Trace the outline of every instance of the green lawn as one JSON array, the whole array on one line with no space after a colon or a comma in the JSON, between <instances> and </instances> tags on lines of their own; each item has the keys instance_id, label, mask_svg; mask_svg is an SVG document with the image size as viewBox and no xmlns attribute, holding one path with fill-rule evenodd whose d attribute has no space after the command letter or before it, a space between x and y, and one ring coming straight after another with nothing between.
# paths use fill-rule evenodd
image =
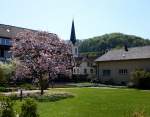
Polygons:
<instances>
[{"instance_id":1,"label":"green lawn","mask_svg":"<svg viewBox=\"0 0 150 117\"><path fill-rule=\"evenodd\" d=\"M125 89L105 88L66 88L62 89L51 89L49 90L58 91L62 91L74 93L75 97L62 100L54 102L44 102L38 103L38 110L40 114L40 117L129 117L129 113L130 114L136 111L144 111L146 115L150 115L150 91L146 91L130 89ZM19 106L19 102L17 106L18 107Z\"/></svg>"}]
</instances>

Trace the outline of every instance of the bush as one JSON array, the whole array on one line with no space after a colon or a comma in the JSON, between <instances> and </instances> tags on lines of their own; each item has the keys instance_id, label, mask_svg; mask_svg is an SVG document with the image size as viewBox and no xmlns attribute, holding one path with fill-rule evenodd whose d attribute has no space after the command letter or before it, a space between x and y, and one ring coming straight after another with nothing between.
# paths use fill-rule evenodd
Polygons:
<instances>
[{"instance_id":1,"label":"bush","mask_svg":"<svg viewBox=\"0 0 150 117\"><path fill-rule=\"evenodd\" d=\"M27 90L36 90L37 88L31 84L25 83L27 84L22 84L20 87Z\"/></svg>"},{"instance_id":2,"label":"bush","mask_svg":"<svg viewBox=\"0 0 150 117\"><path fill-rule=\"evenodd\" d=\"M32 97L35 99L40 102L44 102L55 101L59 101L59 100L73 97L74 96L68 93L58 93L54 94L43 95Z\"/></svg>"},{"instance_id":3,"label":"bush","mask_svg":"<svg viewBox=\"0 0 150 117\"><path fill-rule=\"evenodd\" d=\"M15 69L15 65L12 63L0 63L0 79L1 77L0 81L1 80L3 81L0 83L5 83L9 82L10 78L11 78L12 74L13 73Z\"/></svg>"},{"instance_id":4,"label":"bush","mask_svg":"<svg viewBox=\"0 0 150 117\"><path fill-rule=\"evenodd\" d=\"M0 99L1 103L1 117L15 117L15 114L13 108L13 103L11 99L7 97L1 97L1 101Z\"/></svg>"},{"instance_id":5,"label":"bush","mask_svg":"<svg viewBox=\"0 0 150 117\"><path fill-rule=\"evenodd\" d=\"M20 99L19 95L18 97L17 94L12 94L8 97L12 100L16 100Z\"/></svg>"},{"instance_id":6,"label":"bush","mask_svg":"<svg viewBox=\"0 0 150 117\"><path fill-rule=\"evenodd\" d=\"M35 101L36 100L30 99L32 98L27 98L23 104L22 104L21 108L21 112L20 117L39 117L38 113L37 112L37 105Z\"/></svg>"},{"instance_id":7,"label":"bush","mask_svg":"<svg viewBox=\"0 0 150 117\"><path fill-rule=\"evenodd\" d=\"M0 87L0 92L7 92L9 90L5 87Z\"/></svg>"},{"instance_id":8,"label":"bush","mask_svg":"<svg viewBox=\"0 0 150 117\"><path fill-rule=\"evenodd\" d=\"M142 88L146 89L150 89L150 72L146 72L145 70L137 70L132 73L131 81L136 88L141 88L144 89Z\"/></svg>"},{"instance_id":9,"label":"bush","mask_svg":"<svg viewBox=\"0 0 150 117\"><path fill-rule=\"evenodd\" d=\"M0 83L3 83L4 79L4 73L1 67L0 68Z\"/></svg>"}]
</instances>

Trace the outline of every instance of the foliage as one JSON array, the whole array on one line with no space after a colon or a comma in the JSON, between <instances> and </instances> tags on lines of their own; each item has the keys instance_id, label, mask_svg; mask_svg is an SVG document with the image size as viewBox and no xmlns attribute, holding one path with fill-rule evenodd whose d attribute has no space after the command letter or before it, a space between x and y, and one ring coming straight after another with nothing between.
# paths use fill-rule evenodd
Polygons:
<instances>
[{"instance_id":1,"label":"foliage","mask_svg":"<svg viewBox=\"0 0 150 117\"><path fill-rule=\"evenodd\" d=\"M7 92L8 90L6 87L0 86L0 92Z\"/></svg>"},{"instance_id":2,"label":"foliage","mask_svg":"<svg viewBox=\"0 0 150 117\"><path fill-rule=\"evenodd\" d=\"M150 40L141 38L141 37L134 36L132 35L128 35L120 33L110 33L112 34L107 34L100 36L95 37L87 39L86 39L81 42L80 43L79 49L80 53L85 53L90 54L91 52L95 55L92 56L99 55L101 55L108 51L109 50L115 48L122 48L126 42L129 48L130 47L141 46L150 45Z\"/></svg>"},{"instance_id":3,"label":"foliage","mask_svg":"<svg viewBox=\"0 0 150 117\"><path fill-rule=\"evenodd\" d=\"M34 100L30 98L28 98L28 100L27 98L23 104L22 104L21 108L21 112L20 117L39 117L38 113L37 112L37 105L35 101L36 100Z\"/></svg>"},{"instance_id":4,"label":"foliage","mask_svg":"<svg viewBox=\"0 0 150 117\"><path fill-rule=\"evenodd\" d=\"M21 33L19 33L17 37L13 39L13 47L11 48L13 56L19 61L17 65L16 72L16 77L23 78L32 78L40 83L41 94L43 94L44 86L45 86L44 81L46 81L44 76L47 75L49 76L47 81L51 79L54 79L58 73L68 73L70 68L72 68L72 63L71 46L65 43L61 40L59 39L57 35L51 33L39 31L40 32L25 31Z\"/></svg>"},{"instance_id":5,"label":"foliage","mask_svg":"<svg viewBox=\"0 0 150 117\"><path fill-rule=\"evenodd\" d=\"M40 102L46 102L53 101L51 102L57 101L68 98L70 98L74 97L72 94L68 93L55 93L53 94L48 94L40 96L34 96L33 98Z\"/></svg>"},{"instance_id":6,"label":"foliage","mask_svg":"<svg viewBox=\"0 0 150 117\"><path fill-rule=\"evenodd\" d=\"M3 83L8 83L12 75L15 70L15 63L14 65L13 61L9 63L0 63L0 76L4 77L2 78L4 79L1 78Z\"/></svg>"},{"instance_id":7,"label":"foliage","mask_svg":"<svg viewBox=\"0 0 150 117\"><path fill-rule=\"evenodd\" d=\"M0 66L0 83L3 83L4 81L4 74L2 68Z\"/></svg>"},{"instance_id":8,"label":"foliage","mask_svg":"<svg viewBox=\"0 0 150 117\"><path fill-rule=\"evenodd\" d=\"M140 69L138 69L132 73L131 81L132 81L135 86L135 87L140 88L150 88L150 72L145 72L147 71Z\"/></svg>"},{"instance_id":9,"label":"foliage","mask_svg":"<svg viewBox=\"0 0 150 117\"><path fill-rule=\"evenodd\" d=\"M27 83L25 83L19 86L22 88L28 90L36 90L37 89L34 85Z\"/></svg>"},{"instance_id":10,"label":"foliage","mask_svg":"<svg viewBox=\"0 0 150 117\"><path fill-rule=\"evenodd\" d=\"M15 114L13 108L13 103L10 98L6 97L1 97L1 101L0 99L1 103L1 117L15 117Z\"/></svg>"},{"instance_id":11,"label":"foliage","mask_svg":"<svg viewBox=\"0 0 150 117\"><path fill-rule=\"evenodd\" d=\"M12 93L13 94L9 95L9 98L12 100L16 100L20 99L20 96L16 95L18 94Z\"/></svg>"}]
</instances>

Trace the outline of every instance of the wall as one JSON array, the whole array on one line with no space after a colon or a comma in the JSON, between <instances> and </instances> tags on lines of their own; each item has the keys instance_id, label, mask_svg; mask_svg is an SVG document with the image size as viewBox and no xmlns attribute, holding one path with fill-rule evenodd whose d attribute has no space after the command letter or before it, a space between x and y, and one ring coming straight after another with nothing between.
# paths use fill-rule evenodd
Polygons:
<instances>
[{"instance_id":1,"label":"wall","mask_svg":"<svg viewBox=\"0 0 150 117\"><path fill-rule=\"evenodd\" d=\"M134 60L118 61L103 62L99 62L95 63L97 64L97 76L100 80L101 81L104 83L110 80L110 79L114 79L113 80L116 84L120 84L124 82L126 83L130 80L132 72L136 70L137 69L143 69L150 70L150 59L145 59L141 60ZM110 68L111 72L111 75L109 76L103 76L103 73L102 72L104 69L109 70ZM128 70L128 74L124 75L121 75L118 73L119 69L126 69Z\"/></svg>"}]
</instances>

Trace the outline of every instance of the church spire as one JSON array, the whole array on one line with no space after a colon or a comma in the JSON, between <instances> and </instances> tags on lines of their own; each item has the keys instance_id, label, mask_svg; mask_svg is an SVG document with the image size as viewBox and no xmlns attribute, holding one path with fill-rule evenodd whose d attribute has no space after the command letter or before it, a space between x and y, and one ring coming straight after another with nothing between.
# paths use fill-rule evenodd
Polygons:
<instances>
[{"instance_id":1,"label":"church spire","mask_svg":"<svg viewBox=\"0 0 150 117\"><path fill-rule=\"evenodd\" d=\"M72 24L71 30L70 41L71 41L74 46L76 42L76 37L75 30L74 21L73 19Z\"/></svg>"}]
</instances>

